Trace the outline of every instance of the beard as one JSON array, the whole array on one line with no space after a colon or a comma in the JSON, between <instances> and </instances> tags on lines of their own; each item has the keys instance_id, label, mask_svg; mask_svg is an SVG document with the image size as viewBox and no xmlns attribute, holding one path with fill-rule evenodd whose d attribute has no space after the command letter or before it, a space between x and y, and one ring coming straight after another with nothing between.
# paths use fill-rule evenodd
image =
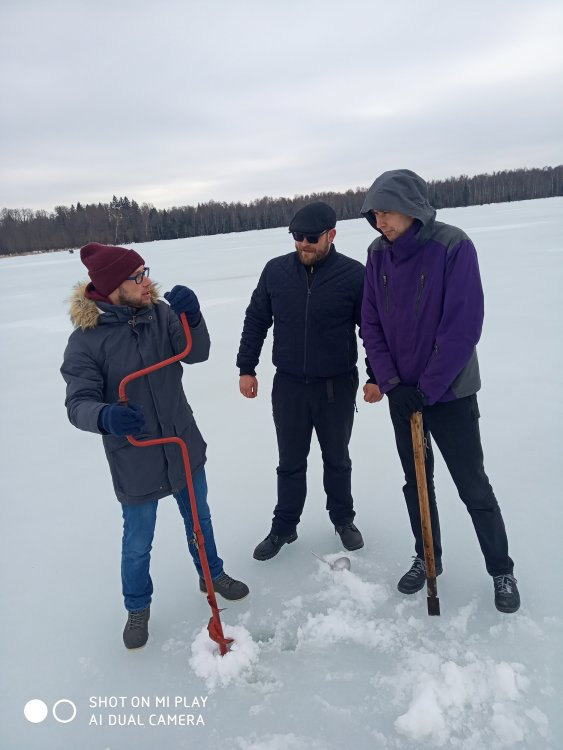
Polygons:
<instances>
[{"instance_id":1,"label":"beard","mask_svg":"<svg viewBox=\"0 0 563 750\"><path fill-rule=\"evenodd\" d=\"M312 265L320 259L318 251L312 252L306 252L299 250L297 250L298 255L299 259L302 264L307 266Z\"/></svg>"},{"instance_id":2,"label":"beard","mask_svg":"<svg viewBox=\"0 0 563 750\"><path fill-rule=\"evenodd\" d=\"M318 248L312 251L305 252L297 247L296 248L298 256L300 261L303 265L310 266L324 259L327 255L330 249L330 243L328 247L322 248Z\"/></svg>"},{"instance_id":3,"label":"beard","mask_svg":"<svg viewBox=\"0 0 563 750\"><path fill-rule=\"evenodd\" d=\"M118 305L140 309L148 308L152 306L152 297L149 297L145 302L142 298L140 294L134 296L129 294L122 289L118 289Z\"/></svg>"}]
</instances>

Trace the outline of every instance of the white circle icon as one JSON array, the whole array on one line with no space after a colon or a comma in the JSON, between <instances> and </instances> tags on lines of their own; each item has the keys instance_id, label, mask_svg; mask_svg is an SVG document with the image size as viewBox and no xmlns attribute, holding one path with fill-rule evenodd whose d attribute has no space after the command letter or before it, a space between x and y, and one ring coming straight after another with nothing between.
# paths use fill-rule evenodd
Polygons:
<instances>
[{"instance_id":1,"label":"white circle icon","mask_svg":"<svg viewBox=\"0 0 563 750\"><path fill-rule=\"evenodd\" d=\"M27 720L32 723L40 723L46 719L48 712L48 707L41 699L32 699L25 704L24 709L24 715Z\"/></svg>"},{"instance_id":2,"label":"white circle icon","mask_svg":"<svg viewBox=\"0 0 563 750\"><path fill-rule=\"evenodd\" d=\"M60 723L68 723L72 721L76 717L77 709L75 704L71 700L67 699L59 699L53 706L52 712L55 719ZM71 712L69 716L64 717L59 716L56 709L65 704L69 705Z\"/></svg>"}]
</instances>

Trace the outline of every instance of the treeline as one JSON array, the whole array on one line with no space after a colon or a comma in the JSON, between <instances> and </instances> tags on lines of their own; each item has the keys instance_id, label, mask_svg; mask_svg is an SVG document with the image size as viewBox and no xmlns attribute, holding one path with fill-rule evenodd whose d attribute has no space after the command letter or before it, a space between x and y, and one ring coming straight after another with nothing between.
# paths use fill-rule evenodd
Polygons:
<instances>
[{"instance_id":1,"label":"treeline","mask_svg":"<svg viewBox=\"0 0 563 750\"><path fill-rule=\"evenodd\" d=\"M358 188L343 193L325 192L286 198L263 197L248 203L230 203L210 201L202 204L159 210L147 203L140 204L126 197L113 197L110 203L55 207L52 213L27 209L3 209L0 214L0 255L80 247L90 241L121 245L151 241L263 229L288 225L295 211L307 202L321 199L333 206L339 219L351 219L359 216L366 189ZM473 176L462 176L429 182L430 203L437 208L443 208L551 197L563 195L563 165L554 167L511 170Z\"/></svg>"}]
</instances>

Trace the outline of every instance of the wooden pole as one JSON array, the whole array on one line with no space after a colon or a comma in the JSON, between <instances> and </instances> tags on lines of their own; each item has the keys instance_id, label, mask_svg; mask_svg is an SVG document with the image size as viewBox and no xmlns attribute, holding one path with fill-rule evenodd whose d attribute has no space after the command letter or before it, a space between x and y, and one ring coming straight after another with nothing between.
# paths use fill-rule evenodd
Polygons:
<instances>
[{"instance_id":1,"label":"wooden pole","mask_svg":"<svg viewBox=\"0 0 563 750\"><path fill-rule=\"evenodd\" d=\"M414 412L411 416L411 428L415 465L419 502L423 540L427 583L427 606L429 615L440 615L440 606L437 591L436 572L428 494L425 465L425 454L423 424L421 412Z\"/></svg>"}]
</instances>

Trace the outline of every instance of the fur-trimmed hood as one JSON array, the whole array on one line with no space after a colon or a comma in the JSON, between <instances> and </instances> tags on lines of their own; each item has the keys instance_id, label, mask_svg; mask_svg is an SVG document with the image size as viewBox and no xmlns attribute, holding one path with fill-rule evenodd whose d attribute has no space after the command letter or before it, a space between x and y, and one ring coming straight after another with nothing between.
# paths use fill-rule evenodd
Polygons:
<instances>
[{"instance_id":1,"label":"fur-trimmed hood","mask_svg":"<svg viewBox=\"0 0 563 750\"><path fill-rule=\"evenodd\" d=\"M90 281L81 281L74 286L69 300L69 313L71 321L74 327L84 330L91 329L97 327L100 316L106 312L100 308L99 303L94 300L88 298L85 293ZM151 284L151 299L153 306L159 301L160 289L159 284Z\"/></svg>"}]
</instances>

